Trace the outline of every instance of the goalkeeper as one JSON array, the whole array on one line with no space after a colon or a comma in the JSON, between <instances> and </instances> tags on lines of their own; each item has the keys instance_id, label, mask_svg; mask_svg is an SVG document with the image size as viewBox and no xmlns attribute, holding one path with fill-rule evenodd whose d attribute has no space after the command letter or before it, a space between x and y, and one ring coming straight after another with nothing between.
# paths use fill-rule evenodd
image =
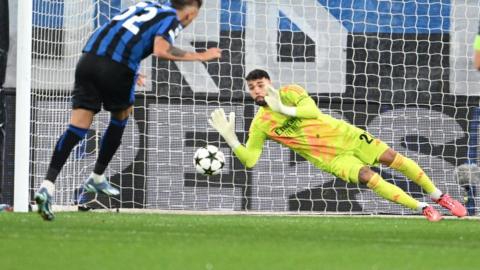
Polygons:
<instances>
[{"instance_id":1,"label":"goalkeeper","mask_svg":"<svg viewBox=\"0 0 480 270\"><path fill-rule=\"evenodd\" d=\"M231 112L227 121L223 109L217 109L211 114L210 125L217 130L226 141L240 161L248 168L253 167L257 162L262 152L263 144L266 139L271 139L293 150L321 170L328 172L350 183L364 183L381 197L422 213L430 221L438 221L443 218L437 210L427 203L418 201L407 194L400 188L386 181L368 166L382 164L400 172L424 189L435 202L446 208L455 216L462 217L466 215L466 210L463 205L438 189L420 167L412 160L396 152L386 144L365 131L343 121L322 113L311 98L303 88L297 85L286 85L277 90L272 88L269 75L265 70L252 70L246 77L250 95L260 107L251 124L249 131L249 137L245 146L238 141L234 127L234 113Z\"/></svg>"}]
</instances>

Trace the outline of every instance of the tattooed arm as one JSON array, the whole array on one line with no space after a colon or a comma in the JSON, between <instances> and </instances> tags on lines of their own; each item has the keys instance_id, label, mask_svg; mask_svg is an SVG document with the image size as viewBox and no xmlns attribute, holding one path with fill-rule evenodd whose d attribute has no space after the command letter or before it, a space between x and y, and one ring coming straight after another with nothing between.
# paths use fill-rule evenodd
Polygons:
<instances>
[{"instance_id":1,"label":"tattooed arm","mask_svg":"<svg viewBox=\"0 0 480 270\"><path fill-rule=\"evenodd\" d=\"M221 54L221 50L217 48L211 48L206 51L201 53L185 51L181 49L174 46L168 42L161 36L156 36L154 43L154 50L153 54L158 57L168 60L179 61L208 61L213 59L220 58Z\"/></svg>"}]
</instances>

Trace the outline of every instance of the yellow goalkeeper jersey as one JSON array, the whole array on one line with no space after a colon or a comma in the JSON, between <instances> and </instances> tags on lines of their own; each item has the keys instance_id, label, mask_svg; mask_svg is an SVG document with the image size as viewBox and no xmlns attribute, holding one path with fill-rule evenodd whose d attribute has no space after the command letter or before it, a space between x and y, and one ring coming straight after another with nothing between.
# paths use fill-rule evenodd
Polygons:
<instances>
[{"instance_id":1,"label":"yellow goalkeeper jersey","mask_svg":"<svg viewBox=\"0 0 480 270\"><path fill-rule=\"evenodd\" d=\"M245 147L241 146L233 150L242 163L248 167L252 167L258 160L261 154L264 142L268 138L277 142L291 149L312 163L319 168L330 172L330 164L336 156L346 151L355 148L359 141L356 137L364 131L342 120L336 119L328 115L321 112L314 101L302 87L298 85L288 85L280 88L279 91L281 100L284 105L297 107L297 117L292 117L273 111L268 107L260 107L251 124L249 131L249 137Z\"/></svg>"}]
</instances>

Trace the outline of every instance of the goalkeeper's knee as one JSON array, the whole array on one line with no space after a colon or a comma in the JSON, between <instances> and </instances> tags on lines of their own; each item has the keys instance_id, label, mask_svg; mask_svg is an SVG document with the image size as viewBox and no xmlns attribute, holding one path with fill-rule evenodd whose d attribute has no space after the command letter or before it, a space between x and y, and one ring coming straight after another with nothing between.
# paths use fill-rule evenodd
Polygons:
<instances>
[{"instance_id":1,"label":"goalkeeper's knee","mask_svg":"<svg viewBox=\"0 0 480 270\"><path fill-rule=\"evenodd\" d=\"M359 182L364 184L368 184L368 183L372 178L375 174L375 172L371 170L368 166L364 166L359 170L359 174L358 176Z\"/></svg>"}]
</instances>

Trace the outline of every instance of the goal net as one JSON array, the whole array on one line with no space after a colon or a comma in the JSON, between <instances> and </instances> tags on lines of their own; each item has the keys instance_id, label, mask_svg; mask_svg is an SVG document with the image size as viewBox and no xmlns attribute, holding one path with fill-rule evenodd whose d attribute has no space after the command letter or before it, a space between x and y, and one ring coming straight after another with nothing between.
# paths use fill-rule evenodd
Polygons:
<instances>
[{"instance_id":1,"label":"goal net","mask_svg":"<svg viewBox=\"0 0 480 270\"><path fill-rule=\"evenodd\" d=\"M399 152L417 161L440 189L463 201L468 188L472 211L478 210L479 198L475 191L477 181L476 174L470 174L477 164L480 76L472 67L471 61L473 40L477 32L480 4L476 1L421 1L231 0L205 0L198 18L176 39L176 47L197 51L216 46L223 50L222 59L206 63L170 62L151 57L144 60L140 71L148 77L147 87L137 87L135 109L129 121L121 145L106 172L113 184L121 189L120 196L113 198L87 196L91 206L173 210L250 211L323 213L414 214L410 210L379 198L365 186L349 184L317 169L290 150L272 141L266 142L261 159L253 169L247 171L206 121L211 111L220 106L237 114L236 129L239 138L245 142L249 125L257 109L248 95L243 78L253 68L267 69L277 87L283 84L296 83L305 87L324 112L367 130ZM56 140L64 131L69 121L70 99L76 62L89 35L98 27L136 1L130 0L34 0L32 70L31 165L31 193L38 188L45 175ZM78 188L93 169L101 137L109 121L108 112L100 112L85 139L75 148L56 182L55 205L74 205ZM228 158L222 175L208 177L196 174L192 158L196 149L207 144L218 145ZM394 183L421 201L430 201L418 186L393 170L381 168L377 171L387 180ZM471 164L466 170L466 180L460 184L455 172L462 164Z\"/></svg>"}]
</instances>

